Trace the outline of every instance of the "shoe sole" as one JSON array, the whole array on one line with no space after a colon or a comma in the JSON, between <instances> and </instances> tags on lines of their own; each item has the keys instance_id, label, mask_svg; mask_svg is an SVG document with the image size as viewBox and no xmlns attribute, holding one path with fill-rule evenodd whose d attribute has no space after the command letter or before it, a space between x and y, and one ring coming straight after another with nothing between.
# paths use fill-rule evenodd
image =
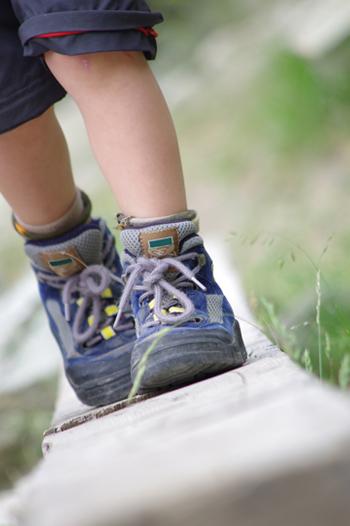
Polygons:
<instances>
[{"instance_id":1,"label":"shoe sole","mask_svg":"<svg viewBox=\"0 0 350 526\"><path fill-rule=\"evenodd\" d=\"M131 353L134 343L130 343L126 345L108 353L101 357L84 356L69 361L65 369L66 375L68 380L80 401L86 405L96 407L111 404L126 399L132 387L130 372L130 361Z\"/></svg>"},{"instance_id":2,"label":"shoe sole","mask_svg":"<svg viewBox=\"0 0 350 526\"><path fill-rule=\"evenodd\" d=\"M211 331L206 335L191 334L183 335L170 335L169 339L165 336L163 342L161 338L157 345L149 354L144 365L144 370L139 381L138 392L145 393L157 389L171 388L192 383L239 367L248 359L239 324L236 320L234 327L234 335L232 340L228 341L221 331ZM135 382L141 360L152 344L151 337L135 344L132 356L131 379Z\"/></svg>"}]
</instances>

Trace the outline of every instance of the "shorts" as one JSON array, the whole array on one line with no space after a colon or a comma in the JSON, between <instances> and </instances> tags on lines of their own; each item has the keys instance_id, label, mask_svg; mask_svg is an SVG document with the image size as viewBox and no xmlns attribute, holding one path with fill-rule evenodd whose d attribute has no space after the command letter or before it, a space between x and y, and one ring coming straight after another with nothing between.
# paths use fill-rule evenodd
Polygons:
<instances>
[{"instance_id":1,"label":"shorts","mask_svg":"<svg viewBox=\"0 0 350 526\"><path fill-rule=\"evenodd\" d=\"M49 50L68 55L75 55L108 51L142 51L147 59L154 59L157 51L156 36L153 26L161 22L163 18L159 12L152 12L144 0L1 0L0 15L0 134L10 130L40 115L56 102L64 97L66 92L50 72L42 59L42 55Z\"/></svg>"}]
</instances>

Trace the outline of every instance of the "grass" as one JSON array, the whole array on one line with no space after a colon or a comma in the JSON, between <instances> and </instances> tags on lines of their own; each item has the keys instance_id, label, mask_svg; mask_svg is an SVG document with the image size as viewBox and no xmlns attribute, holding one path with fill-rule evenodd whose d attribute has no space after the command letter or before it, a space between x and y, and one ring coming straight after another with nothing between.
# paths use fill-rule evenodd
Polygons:
<instances>
[{"instance_id":1,"label":"grass","mask_svg":"<svg viewBox=\"0 0 350 526\"><path fill-rule=\"evenodd\" d=\"M137 373L128 397L129 401L133 399L138 392L145 372L147 361L150 355L155 349L162 338L172 330L175 325L170 328L165 328L160 331L149 346L146 351L143 355L138 365Z\"/></svg>"},{"instance_id":2,"label":"grass","mask_svg":"<svg viewBox=\"0 0 350 526\"><path fill-rule=\"evenodd\" d=\"M348 146L349 130L350 90L345 88L349 75L348 50L341 46L322 58L314 61L298 56L277 43L273 50L266 50L266 62L248 84L237 89L235 76L208 85L206 92L199 94L195 102L184 103L176 115L184 156L185 172L192 174L189 186L192 206L206 210L214 217L216 234L226 238L231 245L235 260L259 322L265 324L266 330L273 328L281 346L289 350L299 363L324 379L343 387L348 386L348 375L350 348L350 308L346 291L348 287L348 253L350 246L350 228L346 220L350 187ZM204 223L213 229L204 216ZM213 207L204 205L212 200ZM212 213L214 206L220 213Z\"/></svg>"},{"instance_id":3,"label":"grass","mask_svg":"<svg viewBox=\"0 0 350 526\"><path fill-rule=\"evenodd\" d=\"M10 487L36 464L42 456L40 444L41 444L43 429L48 428L52 415L52 409L56 394L56 378L43 381L18 392L0 396L0 419L1 423L0 444L0 491Z\"/></svg>"},{"instance_id":4,"label":"grass","mask_svg":"<svg viewBox=\"0 0 350 526\"><path fill-rule=\"evenodd\" d=\"M313 282L311 289L306 289L307 299L306 303L300 300L292 302L289 306L286 302L282 303L280 308L276 307L270 291L269 301L263 297L254 298L255 309L260 322L270 337L276 344L310 372L345 389L350 386L349 367L350 350L349 345L350 328L349 323L349 306L340 302L331 280L326 277L322 269L322 259L330 248L324 249L318 261L314 263L308 254L302 249L302 257L306 259L307 265L312 267ZM290 265L296 266L296 271L302 268L302 262L296 263L297 259L293 251L293 258L288 262L281 265L282 258L278 264L278 272L291 276ZM302 304L304 306L298 310L294 307ZM311 285L308 279L307 286Z\"/></svg>"},{"instance_id":5,"label":"grass","mask_svg":"<svg viewBox=\"0 0 350 526\"><path fill-rule=\"evenodd\" d=\"M336 346L340 344L339 340L335 342L331 339L327 330L328 325L327 319L323 325L318 313L321 312L322 304L316 305L316 314L315 327L317 335L317 340L312 341L309 337L310 348L305 346L305 338L298 329L307 327L309 331L313 332L311 322L306 322L289 327L284 323L276 312L273 305L265 299L260 299L259 310L259 318L262 325L271 339L279 348L288 353L291 358L297 362L309 372L317 375L320 379L329 381L343 389L348 389L350 386L350 356L348 342L344 342L344 346L340 346L338 356L335 352Z\"/></svg>"}]
</instances>

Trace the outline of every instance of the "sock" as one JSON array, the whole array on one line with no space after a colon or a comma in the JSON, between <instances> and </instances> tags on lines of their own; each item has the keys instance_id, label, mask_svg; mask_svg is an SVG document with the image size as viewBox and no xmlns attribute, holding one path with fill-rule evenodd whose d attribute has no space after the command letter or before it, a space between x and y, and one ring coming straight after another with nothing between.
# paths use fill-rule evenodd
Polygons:
<instances>
[{"instance_id":1,"label":"sock","mask_svg":"<svg viewBox=\"0 0 350 526\"><path fill-rule=\"evenodd\" d=\"M174 214L165 216L146 218L140 218L129 216L119 213L116 215L118 227L121 230L128 228L141 228L156 225L179 222L184 221L191 221L195 223L198 231L199 227L199 222L198 217L196 211L192 210L187 210Z\"/></svg>"},{"instance_id":2,"label":"sock","mask_svg":"<svg viewBox=\"0 0 350 526\"><path fill-rule=\"evenodd\" d=\"M178 256L185 247L196 246L202 242L201 238L197 235L199 227L196 212L192 210L182 212L171 215L152 218L144 218L126 217L119 214L118 219L121 230L121 240L124 247L129 253L137 257L142 256L149 258L158 258ZM186 246L183 242L188 238Z\"/></svg>"},{"instance_id":3,"label":"sock","mask_svg":"<svg viewBox=\"0 0 350 526\"><path fill-rule=\"evenodd\" d=\"M85 223L90 218L91 208L91 203L87 195L83 192L77 189L75 200L66 213L61 217L53 222L43 225L29 225L13 214L13 224L16 231L22 236L32 240L41 240L48 239L62 235L80 224Z\"/></svg>"}]
</instances>

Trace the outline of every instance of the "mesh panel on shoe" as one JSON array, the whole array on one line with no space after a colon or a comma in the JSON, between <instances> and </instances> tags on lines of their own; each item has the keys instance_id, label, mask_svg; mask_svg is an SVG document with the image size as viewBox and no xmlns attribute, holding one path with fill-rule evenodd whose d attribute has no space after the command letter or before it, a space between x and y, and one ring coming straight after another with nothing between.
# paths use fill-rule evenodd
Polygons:
<instances>
[{"instance_id":1,"label":"mesh panel on shoe","mask_svg":"<svg viewBox=\"0 0 350 526\"><path fill-rule=\"evenodd\" d=\"M101 231L94 228L85 231L76 237L72 236L72 238L64 241L63 243L51 244L47 246L42 245L37 245L33 242L27 243L25 246L25 250L28 257L32 260L34 264L41 268L44 268L41 260L40 255L46 252L57 252L66 250L73 246L75 247L82 259L87 265L100 264L102 255L102 246L103 240Z\"/></svg>"},{"instance_id":2,"label":"mesh panel on shoe","mask_svg":"<svg viewBox=\"0 0 350 526\"><path fill-rule=\"evenodd\" d=\"M121 240L125 248L131 253L136 256L141 255L142 251L140 240L140 234L143 232L158 232L160 233L165 230L172 229L177 229L179 236L180 241L189 235L197 232L196 225L191 221L184 221L180 222L174 223L169 223L161 225L154 225L140 229L128 228L121 232Z\"/></svg>"},{"instance_id":3,"label":"mesh panel on shoe","mask_svg":"<svg viewBox=\"0 0 350 526\"><path fill-rule=\"evenodd\" d=\"M140 255L141 251L141 248L139 239L139 235L141 231L142 230L135 230L127 229L121 232L121 240L124 247L131 253L136 256L136 255Z\"/></svg>"},{"instance_id":4,"label":"mesh panel on shoe","mask_svg":"<svg viewBox=\"0 0 350 526\"><path fill-rule=\"evenodd\" d=\"M203 240L201 236L197 235L196 236L189 239L184 242L182 248L182 252L184 252L189 251L189 250L198 246L203 245Z\"/></svg>"},{"instance_id":5,"label":"mesh panel on shoe","mask_svg":"<svg viewBox=\"0 0 350 526\"><path fill-rule=\"evenodd\" d=\"M223 323L223 296L214 294L207 294L206 296L207 302L207 306L208 314L210 322L215 323Z\"/></svg>"}]
</instances>

